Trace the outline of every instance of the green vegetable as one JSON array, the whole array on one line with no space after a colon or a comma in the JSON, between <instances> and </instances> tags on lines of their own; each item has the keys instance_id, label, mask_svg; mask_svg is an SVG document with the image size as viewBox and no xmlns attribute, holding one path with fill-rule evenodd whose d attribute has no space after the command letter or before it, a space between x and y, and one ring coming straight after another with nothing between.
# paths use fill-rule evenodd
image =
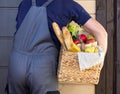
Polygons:
<instances>
[{"instance_id":1,"label":"green vegetable","mask_svg":"<svg viewBox=\"0 0 120 94\"><path fill-rule=\"evenodd\" d=\"M74 25L70 25L69 23L68 27L67 27L70 32L71 32L72 36L76 36L76 26Z\"/></svg>"},{"instance_id":2,"label":"green vegetable","mask_svg":"<svg viewBox=\"0 0 120 94\"><path fill-rule=\"evenodd\" d=\"M73 38L73 36L76 37L77 37L77 32L82 31L82 28L80 27L81 26L76 23L77 22L71 21L68 25L67 27L70 32L72 36Z\"/></svg>"},{"instance_id":3,"label":"green vegetable","mask_svg":"<svg viewBox=\"0 0 120 94\"><path fill-rule=\"evenodd\" d=\"M70 31L72 36L76 36L77 34L76 27L76 23L73 21L71 21L68 25L68 27L67 27L69 31Z\"/></svg>"},{"instance_id":4,"label":"green vegetable","mask_svg":"<svg viewBox=\"0 0 120 94\"><path fill-rule=\"evenodd\" d=\"M72 36L73 41L74 40L78 38L76 36Z\"/></svg>"}]
</instances>

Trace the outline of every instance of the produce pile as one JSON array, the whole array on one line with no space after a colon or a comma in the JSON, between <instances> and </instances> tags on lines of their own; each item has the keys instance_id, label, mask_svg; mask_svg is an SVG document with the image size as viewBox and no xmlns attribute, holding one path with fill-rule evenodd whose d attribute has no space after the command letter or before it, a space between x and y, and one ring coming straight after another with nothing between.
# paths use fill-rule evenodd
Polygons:
<instances>
[{"instance_id":1,"label":"produce pile","mask_svg":"<svg viewBox=\"0 0 120 94\"><path fill-rule=\"evenodd\" d=\"M64 49L69 50L67 51L78 52L89 52L96 53L98 52L97 43L97 42L94 36L91 34L87 32L79 25L74 21L71 21L68 25L63 27L61 31L57 23L53 22L53 28L55 33L62 45Z\"/></svg>"},{"instance_id":2,"label":"produce pile","mask_svg":"<svg viewBox=\"0 0 120 94\"><path fill-rule=\"evenodd\" d=\"M76 23L77 22L71 21L73 22L70 22L67 26L68 31L70 32L74 43L76 46L73 47L75 47L74 50L70 50L73 51L78 51L79 53L79 50L76 49L80 49L80 51L84 52L92 52L97 53L98 51L97 45L97 41L96 41L94 36L91 34L85 31L81 26Z\"/></svg>"}]
</instances>

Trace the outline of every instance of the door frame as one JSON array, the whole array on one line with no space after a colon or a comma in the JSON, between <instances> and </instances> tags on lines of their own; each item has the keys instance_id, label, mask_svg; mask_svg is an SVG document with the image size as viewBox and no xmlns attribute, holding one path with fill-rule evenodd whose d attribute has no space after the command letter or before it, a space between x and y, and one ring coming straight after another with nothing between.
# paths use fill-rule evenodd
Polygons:
<instances>
[{"instance_id":1,"label":"door frame","mask_svg":"<svg viewBox=\"0 0 120 94\"><path fill-rule=\"evenodd\" d=\"M116 36L115 34L116 34L115 26L114 22L115 24L114 13L114 2L115 4L114 0L96 0L96 19L103 25L106 30L108 34L108 48L104 64L104 66L101 73L100 80L99 84L97 86L96 84L95 94L115 94L115 86L114 88L115 82L114 82L115 80L115 56L116 58L115 51L116 53L115 49L116 45L115 41L117 40L115 40Z\"/></svg>"},{"instance_id":2,"label":"door frame","mask_svg":"<svg viewBox=\"0 0 120 94\"><path fill-rule=\"evenodd\" d=\"M116 39L115 44L116 42L115 56L116 54L115 61L115 78L116 76L115 81L115 94L120 94L120 0L115 0L115 11L114 9L115 13L114 11L115 15L115 22L116 34L115 35Z\"/></svg>"}]
</instances>

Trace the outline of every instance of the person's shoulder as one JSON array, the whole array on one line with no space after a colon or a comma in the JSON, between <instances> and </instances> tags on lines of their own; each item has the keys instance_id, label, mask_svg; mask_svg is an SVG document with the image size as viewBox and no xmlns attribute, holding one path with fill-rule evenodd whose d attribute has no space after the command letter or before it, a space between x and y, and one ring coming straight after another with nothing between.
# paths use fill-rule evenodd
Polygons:
<instances>
[{"instance_id":1,"label":"person's shoulder","mask_svg":"<svg viewBox=\"0 0 120 94\"><path fill-rule=\"evenodd\" d=\"M73 2L73 0L54 0L52 1L56 3L54 4L61 5L66 5L67 6L72 4Z\"/></svg>"},{"instance_id":2,"label":"person's shoulder","mask_svg":"<svg viewBox=\"0 0 120 94\"><path fill-rule=\"evenodd\" d=\"M82 4L77 3L79 2L73 1L72 2L72 6L79 9L80 8L84 8L80 5Z\"/></svg>"},{"instance_id":3,"label":"person's shoulder","mask_svg":"<svg viewBox=\"0 0 120 94\"><path fill-rule=\"evenodd\" d=\"M58 8L59 9L63 9L67 10L72 8L72 6L73 0L53 0L53 1L50 5L50 7L55 7L57 9Z\"/></svg>"}]
</instances>

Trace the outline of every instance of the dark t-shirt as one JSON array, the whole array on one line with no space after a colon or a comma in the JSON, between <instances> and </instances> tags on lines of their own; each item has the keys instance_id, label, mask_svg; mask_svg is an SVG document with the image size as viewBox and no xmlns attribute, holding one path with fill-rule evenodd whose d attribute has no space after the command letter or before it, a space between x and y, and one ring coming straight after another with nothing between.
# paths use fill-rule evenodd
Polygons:
<instances>
[{"instance_id":1,"label":"dark t-shirt","mask_svg":"<svg viewBox=\"0 0 120 94\"><path fill-rule=\"evenodd\" d=\"M61 28L62 27L65 26L72 20L76 21L78 24L83 25L84 25L86 21L90 18L92 17L79 5L79 4L72 0L53 0L53 2L48 5L47 8L48 23L50 31L52 38L54 41L58 49L59 49L60 45L60 44L53 31L52 24L53 21L57 22ZM32 0L23 0L20 5L18 11L17 20L16 18L17 23L16 28L18 29L22 22L26 14L30 8L32 4ZM37 4L37 6L40 6L46 2L48 0L36 0Z\"/></svg>"}]
</instances>

